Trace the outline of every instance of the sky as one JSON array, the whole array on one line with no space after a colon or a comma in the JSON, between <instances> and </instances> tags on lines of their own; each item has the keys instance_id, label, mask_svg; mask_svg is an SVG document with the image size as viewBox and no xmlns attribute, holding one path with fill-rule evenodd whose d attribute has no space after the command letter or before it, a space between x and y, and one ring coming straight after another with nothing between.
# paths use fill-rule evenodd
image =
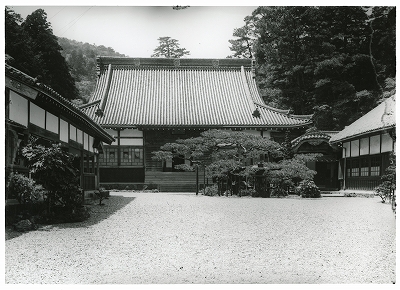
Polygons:
<instances>
[{"instance_id":1,"label":"sky","mask_svg":"<svg viewBox=\"0 0 400 290\"><path fill-rule=\"evenodd\" d=\"M38 1L28 1L8 0L6 5L10 7L24 18L37 9L42 8L47 14L47 21L51 23L54 35L82 42L110 47L116 51L129 57L150 57L159 43L157 38L167 36L179 41L180 47L190 51L188 58L224 58L231 55L229 39L234 39L233 34L234 29L244 26L244 18L250 15L259 5L299 5L294 1L280 0L282 1L271 0L267 2L259 0L229 1L229 6L222 0L211 1L207 0L199 1L187 0L183 3L177 0L169 0L125 1L121 0L105 1L82 0L58 1L56 6L53 1L41 1L39 6ZM370 0L357 1L348 1L337 0L333 5L375 5ZM315 2L307 0L300 5L330 5L334 3L321 0ZM176 10L171 8L177 5L184 6L189 5L188 9ZM378 5L392 5L391 1L382 0ZM33 2L35 6L30 6Z\"/></svg>"},{"instance_id":2,"label":"sky","mask_svg":"<svg viewBox=\"0 0 400 290\"><path fill-rule=\"evenodd\" d=\"M186 58L224 58L232 54L229 48L230 44L227 40L234 39L233 34L234 29L244 26L244 18L252 13L258 6L191 6L185 9L176 10L171 7L179 4L168 6L144 6L140 5L134 6L101 6L101 2L95 2L100 4L93 6L86 5L52 6L45 5L35 6L7 5L24 18L40 7L47 13L47 21L51 23L53 34L57 36L97 45L102 45L113 48L116 52L124 54L129 57L150 57L159 43L157 38L167 36L178 40L180 47L191 52Z\"/></svg>"}]
</instances>

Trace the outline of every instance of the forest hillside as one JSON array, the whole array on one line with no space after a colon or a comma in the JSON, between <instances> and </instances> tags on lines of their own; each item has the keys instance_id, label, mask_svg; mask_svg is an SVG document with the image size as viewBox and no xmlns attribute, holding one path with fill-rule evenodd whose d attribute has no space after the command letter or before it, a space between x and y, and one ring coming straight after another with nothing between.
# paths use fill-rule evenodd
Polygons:
<instances>
[{"instance_id":1,"label":"forest hillside","mask_svg":"<svg viewBox=\"0 0 400 290\"><path fill-rule=\"evenodd\" d=\"M94 89L96 84L96 56L114 56L125 57L125 55L117 52L112 47L106 47L102 45L98 45L80 42L62 37L58 38L58 42L62 48L61 54L65 59L70 69L71 74L75 81L75 84L79 92L79 96L83 103L86 103ZM75 101L76 105L80 103L80 101Z\"/></svg>"}]
</instances>

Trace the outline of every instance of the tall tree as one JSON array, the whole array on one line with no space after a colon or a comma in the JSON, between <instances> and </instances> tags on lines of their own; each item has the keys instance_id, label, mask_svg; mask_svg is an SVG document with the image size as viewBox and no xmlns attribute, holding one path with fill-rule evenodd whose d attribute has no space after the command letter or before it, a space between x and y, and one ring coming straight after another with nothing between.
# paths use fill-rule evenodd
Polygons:
<instances>
[{"instance_id":1,"label":"tall tree","mask_svg":"<svg viewBox=\"0 0 400 290\"><path fill-rule=\"evenodd\" d=\"M245 24L243 27L234 29L233 36L237 38L229 41L231 45L230 50L234 52L232 57L245 58L253 58L253 46L256 39L254 28L253 18L249 16L244 18Z\"/></svg>"},{"instance_id":2,"label":"tall tree","mask_svg":"<svg viewBox=\"0 0 400 290\"><path fill-rule=\"evenodd\" d=\"M64 97L68 99L74 99L78 97L78 91L75 86L74 80L70 73L70 69L61 53L62 48L59 46L57 38L53 34L50 23L47 22L47 16L43 9L39 9L35 11L24 20L10 8L6 7L5 12L5 28L6 50L10 64L24 72L34 77L39 77L40 81L49 86Z\"/></svg>"},{"instance_id":3,"label":"tall tree","mask_svg":"<svg viewBox=\"0 0 400 290\"><path fill-rule=\"evenodd\" d=\"M376 72L378 81L383 88L387 78L396 78L396 7L371 7L368 21L370 32L370 42L369 44L371 61L375 63Z\"/></svg>"},{"instance_id":4,"label":"tall tree","mask_svg":"<svg viewBox=\"0 0 400 290\"><path fill-rule=\"evenodd\" d=\"M26 40L30 37L21 29L21 24L23 21L22 17L16 13L8 7L5 7L5 53L7 57L7 62L12 65L16 68L27 73L27 74L31 74L31 71L34 66L32 64L33 55L29 48L27 41Z\"/></svg>"},{"instance_id":5,"label":"tall tree","mask_svg":"<svg viewBox=\"0 0 400 290\"><path fill-rule=\"evenodd\" d=\"M155 48L152 57L159 57L163 56L167 58L179 58L185 55L189 55L191 51L187 51L185 48L180 48L178 40L174 39L170 37L160 37L159 39L158 37L159 45L159 46Z\"/></svg>"},{"instance_id":6,"label":"tall tree","mask_svg":"<svg viewBox=\"0 0 400 290\"><path fill-rule=\"evenodd\" d=\"M395 41L394 34L393 9L366 9L362 7L258 7L246 21L253 24L251 34L257 37L253 44L253 52L257 62L257 81L265 101L269 104L283 108L290 109L297 114L315 113L315 121L319 129L341 129L371 109L377 102L387 75L393 75L393 65L395 57L394 45ZM389 58L384 57L378 48L385 46ZM233 47L237 54L242 54L242 47ZM370 28L372 22L375 33Z\"/></svg>"},{"instance_id":7,"label":"tall tree","mask_svg":"<svg viewBox=\"0 0 400 290\"><path fill-rule=\"evenodd\" d=\"M70 73L70 70L64 58L61 54L62 49L58 42L57 38L52 31L51 24L47 20L47 14L43 9L39 9L27 16L26 20L22 23L22 28L29 37L28 41L31 51L35 56L33 60L34 66L35 64L34 74L42 76L42 82L48 85L64 97L68 99L74 99L78 97L78 90L76 89L74 80Z\"/></svg>"}]
</instances>

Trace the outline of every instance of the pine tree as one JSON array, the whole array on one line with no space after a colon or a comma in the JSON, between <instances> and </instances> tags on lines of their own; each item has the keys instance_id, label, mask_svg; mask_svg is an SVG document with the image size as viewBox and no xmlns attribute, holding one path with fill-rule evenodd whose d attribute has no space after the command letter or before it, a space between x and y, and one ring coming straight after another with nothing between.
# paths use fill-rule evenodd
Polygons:
<instances>
[{"instance_id":1,"label":"pine tree","mask_svg":"<svg viewBox=\"0 0 400 290\"><path fill-rule=\"evenodd\" d=\"M53 34L51 26L49 22L47 22L47 14L43 9L39 9L27 16L26 20L22 23L22 29L29 37L28 41L30 49L35 56L33 60L34 68L34 76L40 75L43 82L67 99L74 99L78 97L78 90L76 89L74 80L71 75L69 68L64 58L61 54L62 49L58 42L57 37Z\"/></svg>"},{"instance_id":2,"label":"pine tree","mask_svg":"<svg viewBox=\"0 0 400 290\"><path fill-rule=\"evenodd\" d=\"M191 51L188 51L184 48L180 48L178 40L170 38L171 37L160 37L159 39L158 37L159 45L159 46L154 49L154 53L151 57L159 57L163 56L167 58L179 58L185 55L189 55Z\"/></svg>"},{"instance_id":3,"label":"pine tree","mask_svg":"<svg viewBox=\"0 0 400 290\"><path fill-rule=\"evenodd\" d=\"M243 27L234 29L233 36L238 39L228 40L231 45L230 50L234 52L232 57L245 58L253 58L253 48L256 37L254 34L254 24L251 17L248 16L244 18L245 24Z\"/></svg>"}]
</instances>

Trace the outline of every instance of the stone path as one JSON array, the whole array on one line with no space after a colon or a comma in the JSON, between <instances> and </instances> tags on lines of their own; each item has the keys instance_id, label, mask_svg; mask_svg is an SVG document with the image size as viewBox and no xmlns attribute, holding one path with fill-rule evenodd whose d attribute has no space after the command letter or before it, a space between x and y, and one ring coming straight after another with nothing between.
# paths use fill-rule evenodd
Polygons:
<instances>
[{"instance_id":1,"label":"stone path","mask_svg":"<svg viewBox=\"0 0 400 290\"><path fill-rule=\"evenodd\" d=\"M319 199L283 198L266 199L245 197L210 197L194 194L114 192L109 199L104 201L105 206L92 205L92 217L84 223L44 226L37 230L5 241L5 283L65 283L98 284L110 283L126 284L237 283L391 283L395 280L395 218L389 204L381 204L380 198L340 197L323 197Z\"/></svg>"}]
</instances>

